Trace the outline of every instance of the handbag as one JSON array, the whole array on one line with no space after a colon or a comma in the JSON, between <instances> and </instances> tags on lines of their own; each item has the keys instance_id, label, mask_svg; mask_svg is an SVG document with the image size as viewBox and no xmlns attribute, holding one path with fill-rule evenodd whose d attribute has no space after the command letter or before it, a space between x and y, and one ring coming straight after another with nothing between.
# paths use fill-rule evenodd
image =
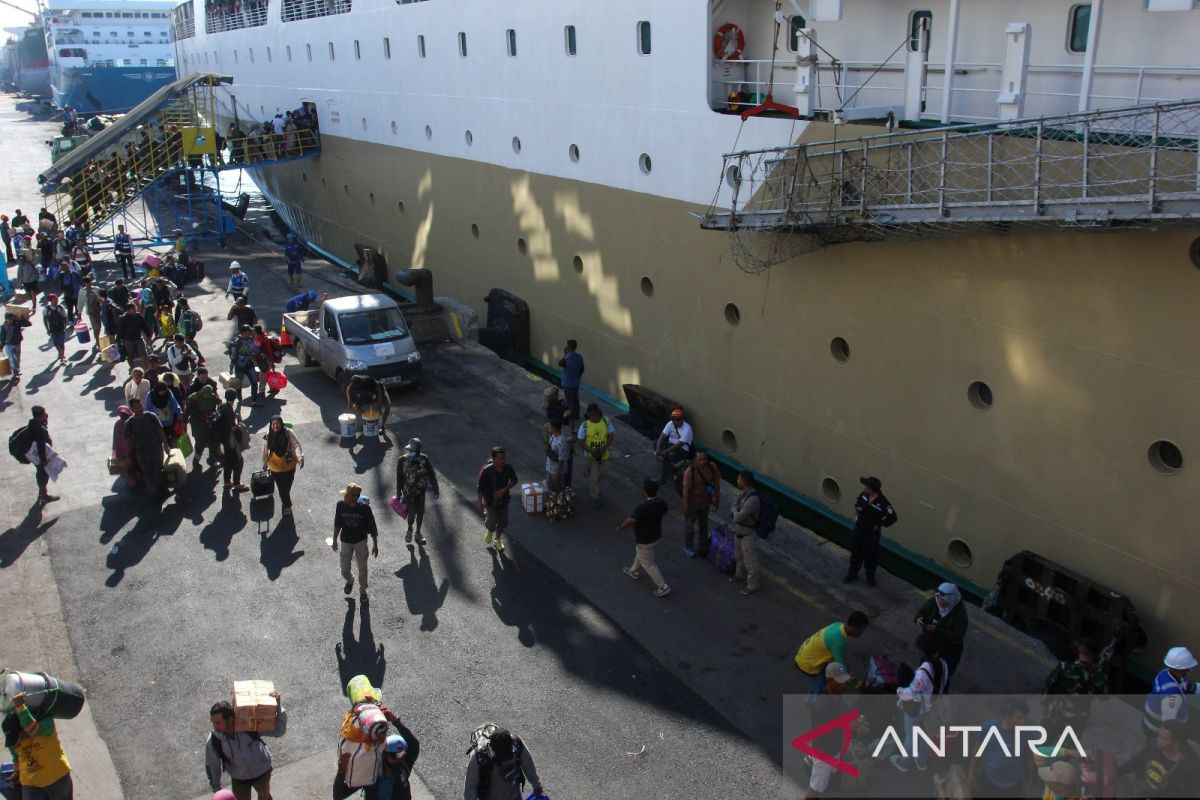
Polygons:
<instances>
[{"instance_id":1,"label":"handbag","mask_svg":"<svg viewBox=\"0 0 1200 800\"><path fill-rule=\"evenodd\" d=\"M175 445L182 453L184 458L190 457L194 450L193 445L188 434L184 432L177 437Z\"/></svg>"},{"instance_id":2,"label":"handbag","mask_svg":"<svg viewBox=\"0 0 1200 800\"><path fill-rule=\"evenodd\" d=\"M265 380L268 386L271 390L278 391L286 387L288 383L286 376L281 372L273 370L266 374Z\"/></svg>"},{"instance_id":3,"label":"handbag","mask_svg":"<svg viewBox=\"0 0 1200 800\"><path fill-rule=\"evenodd\" d=\"M405 517L407 516L407 503L400 497L395 495L389 500L389 504L392 509L398 516Z\"/></svg>"}]
</instances>

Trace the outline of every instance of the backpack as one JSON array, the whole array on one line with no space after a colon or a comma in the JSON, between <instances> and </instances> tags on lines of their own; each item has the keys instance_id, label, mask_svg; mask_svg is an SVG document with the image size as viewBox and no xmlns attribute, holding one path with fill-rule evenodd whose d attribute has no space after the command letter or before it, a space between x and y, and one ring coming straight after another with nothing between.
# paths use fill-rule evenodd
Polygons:
<instances>
[{"instance_id":1,"label":"backpack","mask_svg":"<svg viewBox=\"0 0 1200 800\"><path fill-rule=\"evenodd\" d=\"M190 309L182 315L181 322L181 327L186 327L191 333L193 337L197 333L203 329L203 318L196 312ZM187 322L183 323L184 318Z\"/></svg>"},{"instance_id":2,"label":"backpack","mask_svg":"<svg viewBox=\"0 0 1200 800\"><path fill-rule=\"evenodd\" d=\"M499 729L497 725L489 722L480 726L472 733L470 746L467 751L468 755L474 755L478 763L479 775L476 796L482 800L486 800L490 795L490 784L494 759L490 747L490 737ZM525 748L520 737L513 734L513 755L518 786L523 787L526 781L521 765L521 757Z\"/></svg>"},{"instance_id":3,"label":"backpack","mask_svg":"<svg viewBox=\"0 0 1200 800\"><path fill-rule=\"evenodd\" d=\"M752 493L759 498L759 512L756 524L757 535L763 539L770 539L776 528L780 512L779 508L775 501L767 495L756 491Z\"/></svg>"},{"instance_id":4,"label":"backpack","mask_svg":"<svg viewBox=\"0 0 1200 800\"><path fill-rule=\"evenodd\" d=\"M428 479L426 468L426 457L422 454L418 456L404 458L402 495L412 497L422 494L426 491Z\"/></svg>"},{"instance_id":5,"label":"backpack","mask_svg":"<svg viewBox=\"0 0 1200 800\"><path fill-rule=\"evenodd\" d=\"M33 463L25 456L34 442L34 432L32 428L32 423L28 423L11 434L8 441L10 454L20 463L25 464Z\"/></svg>"}]
</instances>

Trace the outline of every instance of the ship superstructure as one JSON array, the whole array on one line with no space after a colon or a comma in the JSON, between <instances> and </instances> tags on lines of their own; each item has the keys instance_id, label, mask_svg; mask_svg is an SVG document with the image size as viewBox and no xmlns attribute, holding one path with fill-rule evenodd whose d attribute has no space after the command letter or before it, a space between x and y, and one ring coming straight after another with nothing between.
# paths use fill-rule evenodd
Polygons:
<instances>
[{"instance_id":1,"label":"ship superstructure","mask_svg":"<svg viewBox=\"0 0 1200 800\"><path fill-rule=\"evenodd\" d=\"M317 108L323 140L320 159L261 170L255 178L278 212L309 244L335 257L371 245L394 267L429 268L439 292L477 305L493 286L505 288L530 304L534 360L553 366L567 337L578 339L595 389L619 397L625 384L639 384L682 402L707 447L793 491L814 514L837 523L851 519L860 475L879 474L902 516L891 548L978 587L989 587L1006 558L1030 549L1133 598L1151 633L1150 651L1200 636L1189 609L1200 601L1192 457L1200 451L1200 343L1193 315L1200 298L1200 228L1190 210L1200 131L1192 106L1159 116L1145 107L1200 97L1194 42L1200 33L1200 12L1192 0L1051 1L753 0L490 3L479 0L279 0L242 6L192 0L173 12L179 72L218 72L234 78L220 123L262 121L307 102ZM919 139L876 147L864 137L894 129L1004 122L1004 151L977 135L958 151ZM954 209L938 203L938 177L950 174L996 209L947 237L924 235ZM885 217L868 218L882 174L891 204L907 214L903 237L888 235ZM1125 139L1108 138L1102 111L1128 107L1144 109L1121 117ZM1024 226L1006 199L1039 218L1054 198L1052 224ZM1012 123L1045 115L1067 120L1058 133ZM1133 194L1170 210L1124 215ZM815 196L821 203L822 236L804 226ZM799 159L794 144L822 143ZM1154 184L1170 162L1170 187ZM1037 169L1052 155L1059 174Z\"/></svg>"},{"instance_id":2,"label":"ship superstructure","mask_svg":"<svg viewBox=\"0 0 1200 800\"><path fill-rule=\"evenodd\" d=\"M155 0L54 0L43 13L46 44L49 55L53 101L60 108L72 107L82 114L126 112L174 79L174 51L170 39L172 3Z\"/></svg>"}]
</instances>

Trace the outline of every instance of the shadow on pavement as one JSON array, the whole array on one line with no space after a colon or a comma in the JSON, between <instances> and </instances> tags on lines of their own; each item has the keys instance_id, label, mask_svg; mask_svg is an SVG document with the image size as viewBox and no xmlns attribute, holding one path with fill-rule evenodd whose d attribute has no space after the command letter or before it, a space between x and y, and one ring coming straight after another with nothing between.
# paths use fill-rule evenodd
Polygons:
<instances>
[{"instance_id":1,"label":"shadow on pavement","mask_svg":"<svg viewBox=\"0 0 1200 800\"><path fill-rule=\"evenodd\" d=\"M528 602L531 597L530 588L516 563L504 556L491 551L492 565L492 574L495 582L491 594L492 607L498 618L507 626L516 628L518 641L525 647L534 647L537 643L537 638L531 626L533 605L539 601ZM571 624L564 617L562 623Z\"/></svg>"},{"instance_id":2,"label":"shadow on pavement","mask_svg":"<svg viewBox=\"0 0 1200 800\"><path fill-rule=\"evenodd\" d=\"M356 602L352 597L346 599L347 609L343 627L342 640L335 647L340 683L340 690L344 691L346 685L352 677L361 674L367 676L374 687L382 689L386 668L386 662L383 643L376 645L370 619L370 603L361 603L360 625L358 639L355 638L353 625L356 606Z\"/></svg>"},{"instance_id":3,"label":"shadow on pavement","mask_svg":"<svg viewBox=\"0 0 1200 800\"><path fill-rule=\"evenodd\" d=\"M411 615L421 617L420 630L428 632L436 629L438 625L437 611L444 605L450 588L450 581L444 577L439 588L433 575L432 565L424 547L417 549L409 545L409 563L393 573L402 580L408 610Z\"/></svg>"},{"instance_id":4,"label":"shadow on pavement","mask_svg":"<svg viewBox=\"0 0 1200 800\"><path fill-rule=\"evenodd\" d=\"M140 563L160 537L173 535L178 529L183 519L182 508L177 504L159 506L156 501L140 496L125 499L125 503L138 513L139 522L115 544L108 554L106 565L113 571L104 584L110 588L118 586L124 578L126 571Z\"/></svg>"},{"instance_id":5,"label":"shadow on pavement","mask_svg":"<svg viewBox=\"0 0 1200 800\"><path fill-rule=\"evenodd\" d=\"M15 527L9 528L0 534L0 568L6 568L15 563L29 546L47 532L57 522L58 516L42 523L42 506L34 503L23 520Z\"/></svg>"},{"instance_id":6,"label":"shadow on pavement","mask_svg":"<svg viewBox=\"0 0 1200 800\"><path fill-rule=\"evenodd\" d=\"M240 494L222 493L220 508L212 520L200 533L199 540L204 548L213 551L216 562L228 559L230 545L233 535L244 528L248 520L242 508Z\"/></svg>"},{"instance_id":7,"label":"shadow on pavement","mask_svg":"<svg viewBox=\"0 0 1200 800\"><path fill-rule=\"evenodd\" d=\"M293 565L306 554L304 550L295 550L296 545L300 543L293 517L282 517L270 534L260 533L260 562L266 570L267 577L272 581L277 580L285 569Z\"/></svg>"}]
</instances>

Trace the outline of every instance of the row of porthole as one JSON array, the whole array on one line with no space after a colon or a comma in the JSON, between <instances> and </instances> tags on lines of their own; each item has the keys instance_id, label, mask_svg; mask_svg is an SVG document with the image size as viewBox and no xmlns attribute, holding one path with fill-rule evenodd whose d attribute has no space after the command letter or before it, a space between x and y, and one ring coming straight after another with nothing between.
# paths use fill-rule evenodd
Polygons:
<instances>
[{"instance_id":1,"label":"row of porthole","mask_svg":"<svg viewBox=\"0 0 1200 800\"><path fill-rule=\"evenodd\" d=\"M649 154L641 153L638 160L639 167L643 173L650 174L652 170L652 160ZM568 146L568 157L574 163L578 163L581 158L581 150L577 144L573 143ZM519 155L522 151L522 142L518 136L514 136L510 142L514 153ZM468 128L464 133L464 139L467 146L473 146L474 140L473 132ZM431 125L426 125L424 131L426 139L432 141L434 133ZM398 134L399 127L397 121L391 121L391 129L393 134ZM363 127L366 128L366 119L363 117Z\"/></svg>"}]
</instances>

